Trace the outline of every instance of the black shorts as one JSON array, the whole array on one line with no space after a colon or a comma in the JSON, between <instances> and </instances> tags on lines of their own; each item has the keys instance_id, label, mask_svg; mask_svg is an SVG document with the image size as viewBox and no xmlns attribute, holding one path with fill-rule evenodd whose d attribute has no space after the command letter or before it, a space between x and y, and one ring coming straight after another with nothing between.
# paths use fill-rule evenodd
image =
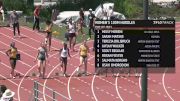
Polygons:
<instances>
[{"instance_id":1,"label":"black shorts","mask_svg":"<svg viewBox=\"0 0 180 101\"><path fill-rule=\"evenodd\" d=\"M65 64L67 64L67 57L61 57L60 60Z\"/></svg>"},{"instance_id":2,"label":"black shorts","mask_svg":"<svg viewBox=\"0 0 180 101\"><path fill-rule=\"evenodd\" d=\"M86 56L81 55L81 58L82 56L84 60L85 59L88 57Z\"/></svg>"},{"instance_id":3,"label":"black shorts","mask_svg":"<svg viewBox=\"0 0 180 101\"><path fill-rule=\"evenodd\" d=\"M12 67L12 69L15 69L17 59L15 58L10 58L10 63Z\"/></svg>"},{"instance_id":4,"label":"black shorts","mask_svg":"<svg viewBox=\"0 0 180 101\"><path fill-rule=\"evenodd\" d=\"M45 58L43 57L38 57L38 60L43 61L45 61Z\"/></svg>"},{"instance_id":5,"label":"black shorts","mask_svg":"<svg viewBox=\"0 0 180 101\"><path fill-rule=\"evenodd\" d=\"M71 38L76 36L76 34L74 33L69 33L69 37L71 37Z\"/></svg>"},{"instance_id":6,"label":"black shorts","mask_svg":"<svg viewBox=\"0 0 180 101\"><path fill-rule=\"evenodd\" d=\"M51 38L52 34L51 32L47 32L47 38Z\"/></svg>"}]
</instances>

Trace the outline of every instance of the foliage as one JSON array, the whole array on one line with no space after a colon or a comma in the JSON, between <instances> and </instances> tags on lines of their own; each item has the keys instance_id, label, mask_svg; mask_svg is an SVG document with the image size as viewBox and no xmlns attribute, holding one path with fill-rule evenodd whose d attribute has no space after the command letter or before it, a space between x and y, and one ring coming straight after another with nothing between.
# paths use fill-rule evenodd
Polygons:
<instances>
[{"instance_id":1,"label":"foliage","mask_svg":"<svg viewBox=\"0 0 180 101\"><path fill-rule=\"evenodd\" d=\"M174 7L170 8L166 7L162 7L156 4L151 4L149 7L149 16L155 17L166 16L180 16L179 13L180 15L180 11L178 10Z\"/></svg>"},{"instance_id":2,"label":"foliage","mask_svg":"<svg viewBox=\"0 0 180 101\"><path fill-rule=\"evenodd\" d=\"M26 9L25 0L12 0L14 1L10 0L3 0L3 4L6 9L9 10L18 10L25 11L26 10L25 7Z\"/></svg>"},{"instance_id":3,"label":"foliage","mask_svg":"<svg viewBox=\"0 0 180 101\"><path fill-rule=\"evenodd\" d=\"M75 10L74 11L80 10L81 7L85 8L83 9L85 10L89 10L87 9L92 8L93 10L101 3L108 2L112 2L116 5L115 6L114 10L123 14L128 18L138 18L143 16L143 0L63 0L65 1L59 0L58 1L57 5L47 7L47 8L41 10L41 15L40 13L41 18L46 19L50 19L51 17L51 13L52 9L58 9L60 12L63 11ZM23 11L25 15L33 15L34 6L33 5L33 1L35 0L0 0L1 1L3 1L4 7L8 10L21 10ZM175 7L169 8L162 7L156 4L152 4L150 5L149 6L149 15L154 17L163 16L180 16L180 10ZM77 2L71 2L73 1L79 1Z\"/></svg>"},{"instance_id":4,"label":"foliage","mask_svg":"<svg viewBox=\"0 0 180 101\"><path fill-rule=\"evenodd\" d=\"M124 4L125 0L116 0L115 3L115 11L117 11L123 14L125 13L125 8Z\"/></svg>"}]
</instances>

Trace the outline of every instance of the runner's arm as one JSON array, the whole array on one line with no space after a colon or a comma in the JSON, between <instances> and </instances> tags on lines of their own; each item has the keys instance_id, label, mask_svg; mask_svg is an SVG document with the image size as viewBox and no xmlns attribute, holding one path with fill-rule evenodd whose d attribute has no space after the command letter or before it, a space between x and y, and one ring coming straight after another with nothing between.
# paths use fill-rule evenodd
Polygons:
<instances>
[{"instance_id":1,"label":"runner's arm","mask_svg":"<svg viewBox=\"0 0 180 101\"><path fill-rule=\"evenodd\" d=\"M9 56L10 52L10 49L6 51L6 55Z\"/></svg>"},{"instance_id":2,"label":"runner's arm","mask_svg":"<svg viewBox=\"0 0 180 101\"><path fill-rule=\"evenodd\" d=\"M38 53L37 53L35 61L37 61L38 55L39 55L39 51L38 49Z\"/></svg>"},{"instance_id":3,"label":"runner's arm","mask_svg":"<svg viewBox=\"0 0 180 101\"><path fill-rule=\"evenodd\" d=\"M90 57L90 53L88 45L87 47L87 52L89 57Z\"/></svg>"}]
</instances>

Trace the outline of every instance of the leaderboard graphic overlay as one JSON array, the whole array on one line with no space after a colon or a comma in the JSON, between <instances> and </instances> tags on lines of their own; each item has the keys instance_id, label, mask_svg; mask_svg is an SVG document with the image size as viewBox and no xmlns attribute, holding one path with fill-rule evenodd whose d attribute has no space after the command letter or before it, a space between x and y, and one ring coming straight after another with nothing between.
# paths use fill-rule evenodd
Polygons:
<instances>
[{"instance_id":1,"label":"leaderboard graphic overlay","mask_svg":"<svg viewBox=\"0 0 180 101\"><path fill-rule=\"evenodd\" d=\"M109 68L130 67L142 67L155 68L162 67L174 68L175 66L175 21L173 20L117 20L113 21L109 20L108 21L104 20L96 20L95 23L95 43L96 47L95 52L95 67L98 68Z\"/></svg>"}]
</instances>

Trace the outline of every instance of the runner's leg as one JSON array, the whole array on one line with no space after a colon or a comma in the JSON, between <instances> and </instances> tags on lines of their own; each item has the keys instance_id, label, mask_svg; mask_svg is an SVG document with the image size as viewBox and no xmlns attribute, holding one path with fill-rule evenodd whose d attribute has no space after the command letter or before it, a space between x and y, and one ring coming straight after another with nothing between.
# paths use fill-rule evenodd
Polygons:
<instances>
[{"instance_id":1,"label":"runner's leg","mask_svg":"<svg viewBox=\"0 0 180 101\"><path fill-rule=\"evenodd\" d=\"M66 75L67 63L67 58L65 58L64 61L64 74Z\"/></svg>"},{"instance_id":2,"label":"runner's leg","mask_svg":"<svg viewBox=\"0 0 180 101\"><path fill-rule=\"evenodd\" d=\"M46 61L45 59L42 63L43 71L43 78L45 78L46 65Z\"/></svg>"},{"instance_id":3,"label":"runner's leg","mask_svg":"<svg viewBox=\"0 0 180 101\"><path fill-rule=\"evenodd\" d=\"M19 23L17 23L17 26L18 34L20 37L20 34Z\"/></svg>"},{"instance_id":4,"label":"runner's leg","mask_svg":"<svg viewBox=\"0 0 180 101\"><path fill-rule=\"evenodd\" d=\"M87 61L88 61L87 57L85 58L84 59L84 67L85 65L84 73L86 76L87 72Z\"/></svg>"},{"instance_id":5,"label":"runner's leg","mask_svg":"<svg viewBox=\"0 0 180 101\"><path fill-rule=\"evenodd\" d=\"M39 77L43 76L42 75L41 71L42 65L42 61L40 60L38 60L38 67Z\"/></svg>"},{"instance_id":6,"label":"runner's leg","mask_svg":"<svg viewBox=\"0 0 180 101\"><path fill-rule=\"evenodd\" d=\"M15 31L16 25L17 24L13 24L13 29L14 37L16 35Z\"/></svg>"},{"instance_id":7,"label":"runner's leg","mask_svg":"<svg viewBox=\"0 0 180 101\"><path fill-rule=\"evenodd\" d=\"M69 37L69 43L70 51L72 48L71 46L72 42L72 37Z\"/></svg>"},{"instance_id":8,"label":"runner's leg","mask_svg":"<svg viewBox=\"0 0 180 101\"><path fill-rule=\"evenodd\" d=\"M75 51L74 46L75 48L76 40L76 36L74 36L72 40L73 42L73 48L72 46L73 50L74 51Z\"/></svg>"}]
</instances>

